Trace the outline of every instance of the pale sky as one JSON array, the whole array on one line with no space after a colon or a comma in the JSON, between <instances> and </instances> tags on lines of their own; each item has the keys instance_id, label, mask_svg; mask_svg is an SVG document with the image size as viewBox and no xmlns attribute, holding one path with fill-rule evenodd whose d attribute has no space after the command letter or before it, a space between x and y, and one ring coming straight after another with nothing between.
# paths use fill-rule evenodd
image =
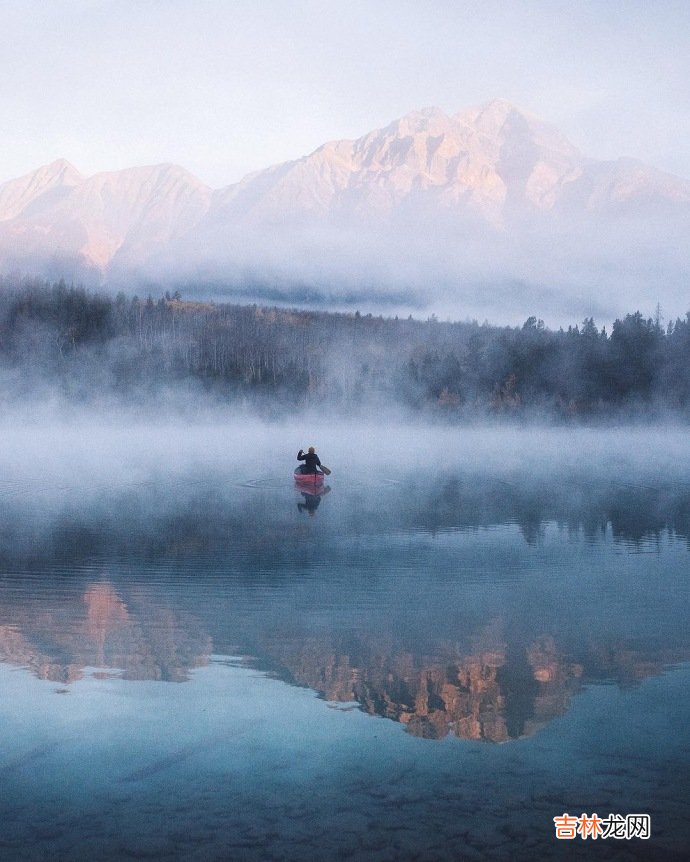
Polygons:
<instances>
[{"instance_id":1,"label":"pale sky","mask_svg":"<svg viewBox=\"0 0 690 862\"><path fill-rule=\"evenodd\" d=\"M600 159L631 155L690 179L690 2L683 0L504 0L397 2L387 0L81 0L0 0L0 181L16 177L62 156L86 174L160 162L180 163L214 188L237 181L247 172L308 153L327 140L358 137L410 111L435 104L451 114L500 96L556 125L585 153Z\"/></svg>"}]
</instances>

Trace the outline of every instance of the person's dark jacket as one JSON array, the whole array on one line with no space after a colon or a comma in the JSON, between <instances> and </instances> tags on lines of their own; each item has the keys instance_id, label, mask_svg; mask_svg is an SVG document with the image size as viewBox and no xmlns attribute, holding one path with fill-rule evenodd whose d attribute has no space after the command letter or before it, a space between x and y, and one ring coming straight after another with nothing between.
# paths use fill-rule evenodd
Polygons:
<instances>
[{"instance_id":1,"label":"person's dark jacket","mask_svg":"<svg viewBox=\"0 0 690 862\"><path fill-rule=\"evenodd\" d=\"M305 453L300 449L297 455L297 460L306 462L303 469L304 473L314 474L318 472L317 467L322 466L319 457L314 453Z\"/></svg>"}]
</instances>

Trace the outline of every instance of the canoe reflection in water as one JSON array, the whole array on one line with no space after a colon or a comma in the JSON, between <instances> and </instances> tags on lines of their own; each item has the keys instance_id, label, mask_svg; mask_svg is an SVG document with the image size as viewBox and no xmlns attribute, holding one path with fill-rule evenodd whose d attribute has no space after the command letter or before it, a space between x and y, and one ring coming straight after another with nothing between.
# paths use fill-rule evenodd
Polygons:
<instances>
[{"instance_id":1,"label":"canoe reflection in water","mask_svg":"<svg viewBox=\"0 0 690 862\"><path fill-rule=\"evenodd\" d=\"M317 487L307 490L301 484L296 482L295 487L299 490L302 497L304 498L302 502L297 502L297 507L300 512L307 512L310 516L314 516L324 496L331 491L331 486L323 486Z\"/></svg>"}]
</instances>

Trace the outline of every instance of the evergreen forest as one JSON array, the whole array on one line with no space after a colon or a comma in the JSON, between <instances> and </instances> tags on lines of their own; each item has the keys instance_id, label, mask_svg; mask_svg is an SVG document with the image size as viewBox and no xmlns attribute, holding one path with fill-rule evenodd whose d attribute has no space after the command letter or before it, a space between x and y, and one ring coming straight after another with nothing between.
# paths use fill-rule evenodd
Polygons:
<instances>
[{"instance_id":1,"label":"evergreen forest","mask_svg":"<svg viewBox=\"0 0 690 862\"><path fill-rule=\"evenodd\" d=\"M323 312L183 300L177 292L156 299L89 291L82 287L16 276L0 277L0 380L5 398L29 398L50 390L68 398L84 401L103 396L154 402L161 394L201 392L213 399L274 410L327 406L346 415L366 415L385 406L419 414L463 418L478 416L526 417L545 414L556 419L592 419L613 416L656 416L661 413L690 418L690 313L666 323L658 312L652 319L635 310L614 322L609 333L590 318L555 332L533 316L517 327L461 322L376 317L369 314Z\"/></svg>"}]
</instances>

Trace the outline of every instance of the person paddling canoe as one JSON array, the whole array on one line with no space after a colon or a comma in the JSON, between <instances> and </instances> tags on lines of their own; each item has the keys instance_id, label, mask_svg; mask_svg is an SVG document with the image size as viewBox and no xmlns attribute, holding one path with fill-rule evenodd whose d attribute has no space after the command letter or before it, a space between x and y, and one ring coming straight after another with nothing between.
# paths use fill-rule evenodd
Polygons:
<instances>
[{"instance_id":1,"label":"person paddling canoe","mask_svg":"<svg viewBox=\"0 0 690 862\"><path fill-rule=\"evenodd\" d=\"M330 470L323 465L315 451L315 447L310 446L305 454L301 448L297 455L297 460L306 462L300 468L301 474L318 474L323 473L326 475L330 475Z\"/></svg>"},{"instance_id":2,"label":"person paddling canoe","mask_svg":"<svg viewBox=\"0 0 690 862\"><path fill-rule=\"evenodd\" d=\"M301 469L302 474L314 474L322 472L317 468L320 468L321 464L320 460L315 451L315 447L310 446L306 454L300 449L297 455L297 460L305 462Z\"/></svg>"}]
</instances>

